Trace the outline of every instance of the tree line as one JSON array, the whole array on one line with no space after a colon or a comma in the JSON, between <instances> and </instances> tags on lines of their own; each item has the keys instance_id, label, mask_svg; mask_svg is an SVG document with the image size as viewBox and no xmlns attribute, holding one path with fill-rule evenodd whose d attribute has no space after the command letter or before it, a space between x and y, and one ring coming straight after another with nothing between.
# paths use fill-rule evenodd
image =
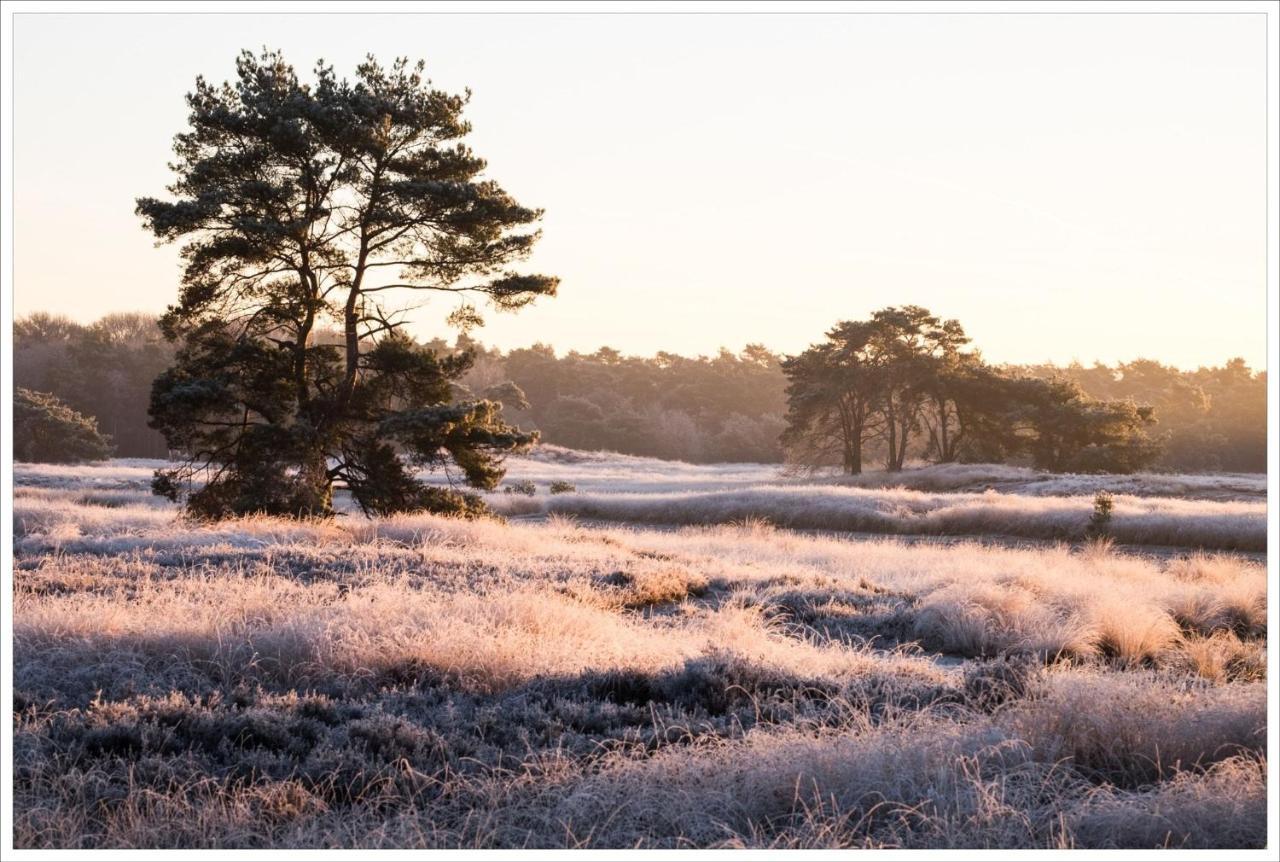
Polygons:
<instances>
[{"instance_id":1,"label":"tree line","mask_svg":"<svg viewBox=\"0 0 1280 862\"><path fill-rule=\"evenodd\" d=\"M507 312L557 293L557 277L518 270L538 241L541 210L520 204L487 174L487 164L468 147L467 99L432 87L422 63L365 59L347 79L321 60L306 79L276 51L241 52L234 79L217 85L199 77L187 97L188 123L173 139L172 180L162 197L139 197L134 212L158 242L179 244L184 265L176 300L155 322L138 315L113 315L85 328L45 314L26 318L16 330L17 452L49 458L47 443L61 438L83 458L106 450L94 426L109 434L121 455L161 455L171 459L153 475L152 489L202 519L247 514L329 516L338 486L368 515L421 510L477 515L486 507L477 495L457 488L494 489L504 474L503 458L540 440L697 461L781 459L856 472L879 450L889 471L922 456L938 461L1025 459L1051 470L1134 470L1173 452L1194 453L1200 467L1229 465L1198 449L1252 444L1191 422L1177 448L1155 435L1156 406L1133 397L1092 396L1071 378L996 370L983 362L956 321L942 321L915 305L882 309L868 320L839 323L821 344L785 359L757 346L711 358L626 357L609 348L561 357L545 345L504 353L486 350L467 335L484 321L473 300ZM417 342L406 331L415 296L425 291L455 298L448 322L462 334L455 344ZM421 469L456 471L448 488L422 481ZM1230 387L1253 373L1229 365L1213 382ZM1204 419L1215 395L1205 392Z\"/></svg>"},{"instance_id":2,"label":"tree line","mask_svg":"<svg viewBox=\"0 0 1280 862\"><path fill-rule=\"evenodd\" d=\"M140 313L108 314L90 325L81 325L63 316L37 313L16 320L13 329L13 366L15 387L54 395L75 411L96 420L97 429L111 439L117 457L166 458L169 452L164 436L148 426L148 411L152 382L173 362L174 350L162 337L155 315Z\"/></svg>"},{"instance_id":3,"label":"tree line","mask_svg":"<svg viewBox=\"0 0 1280 862\"><path fill-rule=\"evenodd\" d=\"M862 473L865 449L871 439L882 442L885 469L899 472L913 455L941 463L960 461L1005 462L1027 457L1037 468L1058 472L1131 472L1153 464L1163 449L1151 433L1155 409L1130 399L1101 400L1090 396L1071 380L1014 373L986 365L978 351L967 349L970 340L957 320L942 320L919 305L882 308L865 320L840 322L827 333L826 340L783 362L789 407L784 442L800 463L816 466L837 462L846 474Z\"/></svg>"},{"instance_id":4,"label":"tree line","mask_svg":"<svg viewBox=\"0 0 1280 862\"><path fill-rule=\"evenodd\" d=\"M918 405L902 398L901 387L909 378L906 366L896 373L892 451L885 421L868 396L860 451L863 467L927 460L1017 460L1065 469L1090 469L1089 458L1156 454L1150 465L1158 469L1266 471L1265 372L1255 372L1241 359L1187 372L1145 358L1116 365L987 365L969 345L957 323L946 332L941 322L924 327L911 374L932 369L938 376L915 390L922 398ZM626 356L608 347L590 353L560 352L545 344L503 352L464 335L451 342L436 339L423 345L441 355L470 354L470 365L455 384L455 397L482 396L501 402L511 423L540 431L543 441L565 446L706 463L744 461L853 466L830 436L836 413L821 421L817 412L822 389L813 390L823 367L866 358L855 345L877 325L902 324L902 313L880 320L838 324L823 342L791 359L757 345L708 357L688 357L662 352L650 357ZM169 453L163 436L146 425L152 381L173 362L173 347L164 340L152 315L112 314L88 326L46 314L34 314L14 322L15 386L53 395L96 422L112 439L117 456L163 458ZM1078 446L1088 433L1114 433L1127 427L1140 432L1127 450L1112 443ZM341 338L336 331L316 334L321 341ZM788 388L801 384L788 411ZM855 364L850 373L871 373ZM1148 423L1138 408L1150 408ZM1051 432L1041 440L1036 427ZM799 432L810 426L819 436Z\"/></svg>"},{"instance_id":5,"label":"tree line","mask_svg":"<svg viewBox=\"0 0 1280 862\"><path fill-rule=\"evenodd\" d=\"M1027 463L1052 472L1130 472L1149 467L1182 470L1266 471L1266 377L1237 357L1222 366L1186 372L1146 359L1111 366L991 365L984 361L957 320L942 320L919 305L882 308L864 320L841 322L827 332L825 340L784 361L782 369L787 379L788 414L783 440L790 459L806 466L838 465L847 473L859 473L870 450L888 471L902 470L908 460Z\"/></svg>"}]
</instances>

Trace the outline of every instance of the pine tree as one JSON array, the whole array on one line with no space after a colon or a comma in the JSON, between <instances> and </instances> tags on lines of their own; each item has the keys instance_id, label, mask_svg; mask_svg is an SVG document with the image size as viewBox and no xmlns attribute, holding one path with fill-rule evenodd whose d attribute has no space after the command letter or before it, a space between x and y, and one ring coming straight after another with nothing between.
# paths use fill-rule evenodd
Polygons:
<instances>
[{"instance_id":1,"label":"pine tree","mask_svg":"<svg viewBox=\"0 0 1280 862\"><path fill-rule=\"evenodd\" d=\"M402 334L406 314L392 299L426 291L478 296L507 311L556 292L557 279L510 270L534 248L541 211L522 206L483 173L486 165L461 140L470 129L462 114L467 98L436 90L403 58L386 68L369 57L350 82L319 62L313 83L304 83L278 52L244 53L237 60L237 80L217 87L200 78L189 97L189 129L176 136L171 199L139 198L136 211L160 242L181 242L185 267L179 299L160 320L165 336L178 344L175 363L154 382L150 421L185 458L177 467L158 471L152 488L206 518L253 512L293 515L328 515L335 482L344 483L364 511L379 514L408 510L478 512L476 498L425 484L414 475L417 468L455 465L472 487L492 489L502 477L501 458L537 439L503 422L498 404L488 400L453 401L451 384L469 367L468 354L438 355ZM481 318L468 302L451 316L473 327Z\"/></svg>"},{"instance_id":2,"label":"pine tree","mask_svg":"<svg viewBox=\"0 0 1280 862\"><path fill-rule=\"evenodd\" d=\"M13 429L14 458L18 461L57 463L69 463L100 460L110 457L112 447L109 440L100 433L96 421L72 409L52 394L33 391L20 387L15 390Z\"/></svg>"}]
</instances>

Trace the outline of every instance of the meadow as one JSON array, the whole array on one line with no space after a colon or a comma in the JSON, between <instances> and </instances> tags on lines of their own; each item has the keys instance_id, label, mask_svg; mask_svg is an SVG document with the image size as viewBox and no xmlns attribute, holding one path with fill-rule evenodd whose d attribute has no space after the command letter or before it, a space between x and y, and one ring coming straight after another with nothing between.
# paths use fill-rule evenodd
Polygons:
<instances>
[{"instance_id":1,"label":"meadow","mask_svg":"<svg viewBox=\"0 0 1280 862\"><path fill-rule=\"evenodd\" d=\"M506 521L413 516L301 522L264 518L193 524L146 490L154 462L120 461L85 466L14 466L14 837L19 847L1124 847L1264 847L1266 835L1266 655L1265 478L1251 475L1063 477L992 465L928 467L890 476L785 476L769 465L690 465L549 448L509 462L511 488L487 496ZM1114 493L1113 540L1083 537L1096 492ZM991 537L1023 537L1021 546L993 544Z\"/></svg>"},{"instance_id":2,"label":"meadow","mask_svg":"<svg viewBox=\"0 0 1280 862\"><path fill-rule=\"evenodd\" d=\"M1266 480L1262 474L1212 474L1060 475L1011 466L955 464L928 466L897 473L869 472L856 477L833 475L788 475L773 464L694 465L643 458L544 447L532 457L511 459L508 487L514 491L522 481L533 494L492 494L490 504L501 513L514 516L557 514L592 520L681 526L723 524L758 519L791 529L927 536L985 536L1051 541L1078 541L1086 537L1097 493L1107 491L1114 498L1110 537L1123 544L1266 552ZM568 482L572 492L550 493L554 482Z\"/></svg>"}]
</instances>

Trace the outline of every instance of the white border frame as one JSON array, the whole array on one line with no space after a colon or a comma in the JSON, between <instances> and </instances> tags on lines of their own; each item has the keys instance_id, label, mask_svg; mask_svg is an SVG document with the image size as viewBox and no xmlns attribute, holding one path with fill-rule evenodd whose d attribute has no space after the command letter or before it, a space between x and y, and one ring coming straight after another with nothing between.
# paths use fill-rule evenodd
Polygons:
<instances>
[{"instance_id":1,"label":"white border frame","mask_svg":"<svg viewBox=\"0 0 1280 862\"><path fill-rule=\"evenodd\" d=\"M12 842L12 722L8 715L12 697L13 479L12 459L13 187L13 62L14 16L29 13L92 14L645 14L649 15L796 14L1262 14L1267 16L1267 357L1277 357L1280 306L1277 276L1280 234L1277 230L1280 169L1280 115L1277 48L1280 43L1280 4L1272 0L1227 0L1160 2L1104 2L1100 0L1025 2L991 0L968 2L833 2L750 0L739 2L634 2L510 2L349 2L345 0L315 0L308 2L14 2L0 5L0 80L4 81L0 114L2 166L0 177L0 344L4 352L0 362L0 460L3 464L0 500L0 710L6 717L0 722L0 848L6 860L91 858L112 860L207 859L353 859L374 856L392 859L450 858L499 859L618 859L638 857L657 859L846 859L852 851L740 851L394 850L385 851L337 850L100 850L96 851L14 850ZM1067 851L1045 850L993 851L857 851L858 858L985 860L989 859L1136 858L1271 860L1280 844L1280 784L1273 773L1268 775L1268 849L1260 851ZM1280 509L1277 505L1277 470L1280 466L1280 391L1274 367L1268 367L1268 727L1268 752L1278 752L1277 702L1278 610L1276 540L1280 532Z\"/></svg>"}]
</instances>

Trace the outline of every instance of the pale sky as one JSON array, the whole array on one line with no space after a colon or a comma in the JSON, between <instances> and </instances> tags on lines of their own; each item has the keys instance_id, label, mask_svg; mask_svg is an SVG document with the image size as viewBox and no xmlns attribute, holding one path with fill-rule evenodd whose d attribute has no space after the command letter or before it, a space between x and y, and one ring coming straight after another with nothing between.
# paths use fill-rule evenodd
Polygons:
<instances>
[{"instance_id":1,"label":"pale sky","mask_svg":"<svg viewBox=\"0 0 1280 862\"><path fill-rule=\"evenodd\" d=\"M160 311L177 296L177 249L155 247L133 214L134 197L164 194L172 137L185 123L184 97L198 73L218 82L231 76L239 48L279 47L301 72L322 57L349 74L364 55L422 57L435 84L451 91L472 87L470 144L522 204L546 208L541 246L526 268L562 277L560 296L515 315L490 314L478 338L508 348L548 341L560 350L706 353L756 342L787 352L804 348L838 320L857 318L885 305L915 303L960 320L989 360L999 362L1126 360L1144 356L1188 368L1238 356L1265 368L1266 119L1264 15L17 15L14 28L15 314L47 309L87 322L114 310ZM447 298L418 312L417 335L446 334Z\"/></svg>"}]
</instances>

